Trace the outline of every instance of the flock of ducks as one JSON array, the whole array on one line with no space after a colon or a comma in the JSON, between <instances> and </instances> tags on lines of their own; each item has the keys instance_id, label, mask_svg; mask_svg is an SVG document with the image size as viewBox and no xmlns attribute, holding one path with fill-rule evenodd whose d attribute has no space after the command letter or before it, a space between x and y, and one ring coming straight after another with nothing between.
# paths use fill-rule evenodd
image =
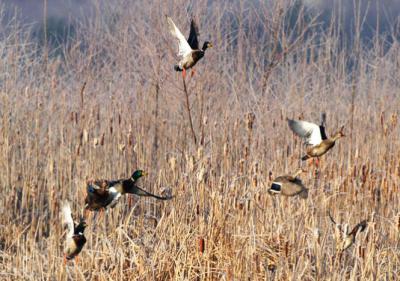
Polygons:
<instances>
[{"instance_id":1,"label":"flock of ducks","mask_svg":"<svg viewBox=\"0 0 400 281\"><path fill-rule=\"evenodd\" d=\"M85 219L90 211L98 211L115 207L122 195L127 194L135 194L141 196L147 196L162 200L168 200L174 198L171 196L162 197L149 193L138 186L139 179L145 176L145 172L141 170L136 170L130 178L114 180L88 180L86 190L87 195L85 199L84 216L80 218L79 223L74 223L69 202L65 201L62 206L62 210L63 224L67 226L66 243L64 254L64 263L72 259L76 258L81 251L86 242L84 231L87 226ZM320 126L313 123L301 120L297 120L287 119L289 128L297 135L304 139L306 146L306 155L301 158L302 160L315 159L318 167L318 159L334 147L336 141L345 136L343 132L343 127L335 134L332 137L328 138L325 131L325 116ZM178 41L178 55L180 58L179 62L174 66L174 70L182 73L184 79L186 76L186 70L192 69L192 76L195 74L193 68L200 59L204 57L206 49L212 47L212 43L206 40L200 50L198 38L199 34L198 27L194 19L191 20L189 37L186 39L170 17L166 17L168 26L170 32ZM304 185L299 177L301 173L306 172L303 168L299 168L294 174L280 176L274 179L268 192L272 194L279 194L285 196L298 196L304 199L308 197L308 190ZM342 252L348 248L355 242L355 238L357 234L365 229L367 225L367 221L365 220L356 225L352 231L348 232L348 225L343 226L337 224L329 213L329 217L335 226L336 243L338 251Z\"/></svg>"},{"instance_id":2,"label":"flock of ducks","mask_svg":"<svg viewBox=\"0 0 400 281\"><path fill-rule=\"evenodd\" d=\"M344 127L342 126L338 132L328 139L325 130L325 115L323 115L323 121L321 125L318 125L307 121L287 119L289 127L295 134L303 138L306 148L306 155L300 158L304 161L310 159L316 159L316 165L319 166L319 157L327 153L331 149L333 148L337 140L345 136L343 131ZM299 196L304 199L308 197L308 190L304 185L298 176L302 173L307 171L300 167L293 175L285 175L275 178L268 192L272 194L280 194L284 196ZM354 244L357 234L365 230L367 226L367 222L365 219L359 223L349 232L347 224L343 226L335 222L330 213L327 213L331 221L335 226L335 234L336 246L338 253L342 253L352 245Z\"/></svg>"}]
</instances>

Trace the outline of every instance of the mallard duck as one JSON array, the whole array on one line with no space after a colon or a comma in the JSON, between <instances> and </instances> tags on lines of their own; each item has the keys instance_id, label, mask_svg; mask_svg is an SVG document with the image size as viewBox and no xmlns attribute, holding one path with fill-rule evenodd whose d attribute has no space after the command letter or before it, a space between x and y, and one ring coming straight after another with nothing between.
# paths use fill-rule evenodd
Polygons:
<instances>
[{"instance_id":1,"label":"mallard duck","mask_svg":"<svg viewBox=\"0 0 400 281\"><path fill-rule=\"evenodd\" d=\"M348 224L341 225L336 223L332 216L331 215L328 211L328 215L331 221L335 226L335 232L336 246L338 253L342 253L352 245L354 244L357 234L365 230L367 226L367 220L364 220L359 223L349 232L348 231Z\"/></svg>"},{"instance_id":2,"label":"mallard duck","mask_svg":"<svg viewBox=\"0 0 400 281\"><path fill-rule=\"evenodd\" d=\"M299 120L288 119L288 123L291 130L296 134L304 139L307 146L306 155L301 158L303 161L310 158L319 157L323 155L327 152L334 146L336 141L340 138L346 136L343 132L343 125L339 131L330 138L328 138L325 132L325 127L323 123L319 126L313 123Z\"/></svg>"},{"instance_id":3,"label":"mallard duck","mask_svg":"<svg viewBox=\"0 0 400 281\"><path fill-rule=\"evenodd\" d=\"M169 29L171 33L179 42L178 56L182 58L181 59L178 64L173 67L177 71L181 71L184 79L186 75L186 70L191 68L204 56L206 49L213 46L211 42L205 41L201 50L199 47L199 43L198 38L199 34L198 27L194 19L191 20L190 31L188 40L186 40L184 36L176 26L171 18L167 16L167 20ZM192 77L195 71L192 68Z\"/></svg>"},{"instance_id":4,"label":"mallard duck","mask_svg":"<svg viewBox=\"0 0 400 281\"><path fill-rule=\"evenodd\" d=\"M87 196L85 200L85 210L97 211L109 207L113 208L118 202L121 196L125 194L135 194L141 196L146 196L153 197L160 200L168 200L172 198L172 196L166 197L161 197L150 193L144 190L137 186L138 180L145 175L145 172L141 170L136 170L129 179L109 180L89 180L87 184Z\"/></svg>"},{"instance_id":5,"label":"mallard duck","mask_svg":"<svg viewBox=\"0 0 400 281\"><path fill-rule=\"evenodd\" d=\"M298 177L302 172L306 171L300 168L292 175L286 175L280 176L274 179L272 184L268 192L271 193L281 194L285 196L293 196L298 195L302 198L307 198L308 196L308 189L303 185L302 181Z\"/></svg>"},{"instance_id":6,"label":"mallard duck","mask_svg":"<svg viewBox=\"0 0 400 281\"><path fill-rule=\"evenodd\" d=\"M65 201L62 206L62 215L63 225L66 225L68 230L66 237L66 240L64 254L64 264L69 260L74 259L81 251L86 242L86 239L84 235L84 231L87 225L83 218L81 218L79 224L76 225L73 220L70 206L68 201Z\"/></svg>"}]
</instances>

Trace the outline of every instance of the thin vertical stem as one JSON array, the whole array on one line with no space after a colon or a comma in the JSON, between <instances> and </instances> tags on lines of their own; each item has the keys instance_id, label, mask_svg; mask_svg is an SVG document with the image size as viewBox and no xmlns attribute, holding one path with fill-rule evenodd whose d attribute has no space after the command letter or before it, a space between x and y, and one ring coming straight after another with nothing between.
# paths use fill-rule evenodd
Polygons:
<instances>
[{"instance_id":1,"label":"thin vertical stem","mask_svg":"<svg viewBox=\"0 0 400 281\"><path fill-rule=\"evenodd\" d=\"M190 106L189 97L185 80L186 79L182 77L183 84L184 88L184 90L186 101L186 107L188 114L189 122L192 135L193 140L196 146L197 144L197 138L194 130L193 123Z\"/></svg>"}]
</instances>

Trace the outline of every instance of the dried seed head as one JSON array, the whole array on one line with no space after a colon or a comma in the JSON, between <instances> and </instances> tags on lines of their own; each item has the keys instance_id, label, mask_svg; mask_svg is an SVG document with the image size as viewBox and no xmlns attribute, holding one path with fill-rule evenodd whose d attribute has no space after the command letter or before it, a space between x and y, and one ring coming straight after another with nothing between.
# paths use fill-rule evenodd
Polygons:
<instances>
[{"instance_id":1,"label":"dried seed head","mask_svg":"<svg viewBox=\"0 0 400 281\"><path fill-rule=\"evenodd\" d=\"M227 143L224 143L223 150L223 152L224 156L228 156L229 152L229 148Z\"/></svg>"},{"instance_id":2,"label":"dried seed head","mask_svg":"<svg viewBox=\"0 0 400 281\"><path fill-rule=\"evenodd\" d=\"M246 120L247 128L248 130L252 130L253 128L254 123L255 119L255 114L253 113L247 113L246 116Z\"/></svg>"},{"instance_id":3,"label":"dried seed head","mask_svg":"<svg viewBox=\"0 0 400 281\"><path fill-rule=\"evenodd\" d=\"M172 171L175 171L176 169L176 165L177 161L175 157L171 157L169 160L170 167Z\"/></svg>"},{"instance_id":4,"label":"dried seed head","mask_svg":"<svg viewBox=\"0 0 400 281\"><path fill-rule=\"evenodd\" d=\"M191 173L192 172L194 171L195 161L195 160L194 156L191 155L186 157L189 159L187 161L188 169Z\"/></svg>"},{"instance_id":5,"label":"dried seed head","mask_svg":"<svg viewBox=\"0 0 400 281\"><path fill-rule=\"evenodd\" d=\"M88 132L85 128L83 131L83 142L86 143L88 142L89 136Z\"/></svg>"},{"instance_id":6,"label":"dried seed head","mask_svg":"<svg viewBox=\"0 0 400 281\"><path fill-rule=\"evenodd\" d=\"M199 238L199 249L200 253L204 253L205 249L205 242L204 238L200 237L202 238Z\"/></svg>"},{"instance_id":7,"label":"dried seed head","mask_svg":"<svg viewBox=\"0 0 400 281\"><path fill-rule=\"evenodd\" d=\"M197 151L197 158L198 160L202 159L204 154L204 150L203 146L200 146Z\"/></svg>"},{"instance_id":8,"label":"dried seed head","mask_svg":"<svg viewBox=\"0 0 400 281\"><path fill-rule=\"evenodd\" d=\"M201 167L197 174L197 178L198 182L203 182L205 180L206 174L206 169L203 167Z\"/></svg>"},{"instance_id":9,"label":"dried seed head","mask_svg":"<svg viewBox=\"0 0 400 281\"><path fill-rule=\"evenodd\" d=\"M100 140L100 145L103 146L104 144L104 142L105 134L103 133Z\"/></svg>"},{"instance_id":10,"label":"dried seed head","mask_svg":"<svg viewBox=\"0 0 400 281\"><path fill-rule=\"evenodd\" d=\"M244 171L244 166L245 160L244 159L240 159L239 162L239 169L240 173L243 173Z\"/></svg>"},{"instance_id":11,"label":"dried seed head","mask_svg":"<svg viewBox=\"0 0 400 281\"><path fill-rule=\"evenodd\" d=\"M122 143L118 145L118 149L122 152L124 151L126 146L124 146L126 145Z\"/></svg>"}]
</instances>

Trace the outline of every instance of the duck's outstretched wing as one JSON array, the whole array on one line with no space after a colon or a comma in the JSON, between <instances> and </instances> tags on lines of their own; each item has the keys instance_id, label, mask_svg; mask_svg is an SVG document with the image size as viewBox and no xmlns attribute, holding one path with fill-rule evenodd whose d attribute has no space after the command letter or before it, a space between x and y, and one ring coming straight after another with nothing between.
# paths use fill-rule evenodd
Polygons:
<instances>
[{"instance_id":1,"label":"duck's outstretched wing","mask_svg":"<svg viewBox=\"0 0 400 281\"><path fill-rule=\"evenodd\" d=\"M191 21L189 37L188 38L188 43L193 50L195 50L199 49L199 44L198 40L199 36L199 31L197 23L196 24L195 19L192 19Z\"/></svg>"},{"instance_id":2,"label":"duck's outstretched wing","mask_svg":"<svg viewBox=\"0 0 400 281\"><path fill-rule=\"evenodd\" d=\"M192 49L182 33L181 32L176 26L170 17L167 16L167 20L169 29L171 34L177 39L178 39L179 45L178 52L178 56L184 57L188 55L192 52Z\"/></svg>"},{"instance_id":3,"label":"duck's outstretched wing","mask_svg":"<svg viewBox=\"0 0 400 281\"><path fill-rule=\"evenodd\" d=\"M173 198L173 196L166 196L164 197L158 196L144 190L136 185L135 185L131 192L129 193L135 194L140 196L144 196L151 197L161 200L169 200Z\"/></svg>"},{"instance_id":4,"label":"duck's outstretched wing","mask_svg":"<svg viewBox=\"0 0 400 281\"><path fill-rule=\"evenodd\" d=\"M70 205L68 201L64 201L62 205L61 214L62 218L62 222L65 227L66 225L68 230L67 234L67 237L70 238L74 235L74 224L72 216L71 211Z\"/></svg>"},{"instance_id":5,"label":"duck's outstretched wing","mask_svg":"<svg viewBox=\"0 0 400 281\"><path fill-rule=\"evenodd\" d=\"M356 225L353 229L349 234L355 235L359 232L361 232L365 230L367 226L367 220L364 220L362 221Z\"/></svg>"},{"instance_id":6,"label":"duck's outstretched wing","mask_svg":"<svg viewBox=\"0 0 400 281\"><path fill-rule=\"evenodd\" d=\"M319 126L313 123L305 121L288 119L288 124L291 130L296 134L301 137L305 139L306 144L311 145L317 145L321 143L322 142L322 138L320 128Z\"/></svg>"}]
</instances>

